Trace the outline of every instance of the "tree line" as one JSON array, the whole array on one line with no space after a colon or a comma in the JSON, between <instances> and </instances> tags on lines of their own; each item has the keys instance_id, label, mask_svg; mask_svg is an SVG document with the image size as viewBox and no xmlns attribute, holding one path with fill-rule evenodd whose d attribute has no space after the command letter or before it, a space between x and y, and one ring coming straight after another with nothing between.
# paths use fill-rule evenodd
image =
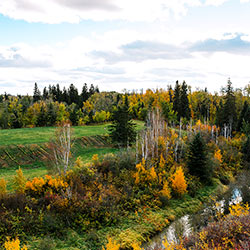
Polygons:
<instances>
[{"instance_id":1,"label":"tree line","mask_svg":"<svg viewBox=\"0 0 250 250\"><path fill-rule=\"evenodd\" d=\"M242 131L249 134L250 128L250 85L246 86L245 89L234 89L229 78L227 85L222 89L221 93L210 94L206 88L191 91L191 87L187 85L185 81L182 83L176 82L174 88L168 86L167 90L161 89L154 90L149 89L142 93L127 93L127 98L129 115L134 119L147 120L147 114L152 110L156 108L160 109L166 121L170 124L185 126L185 124L199 120L205 123L220 126L221 132L230 137L234 131ZM41 92L35 82L33 96L15 96L7 94L0 95L0 128L13 128L43 126L53 126L63 121L70 120L73 125L79 125L109 121L116 115L115 111L124 104L125 94L114 92L100 92L98 86L84 84L80 93L72 83L68 88L61 89L59 84L45 87Z\"/></svg>"}]
</instances>

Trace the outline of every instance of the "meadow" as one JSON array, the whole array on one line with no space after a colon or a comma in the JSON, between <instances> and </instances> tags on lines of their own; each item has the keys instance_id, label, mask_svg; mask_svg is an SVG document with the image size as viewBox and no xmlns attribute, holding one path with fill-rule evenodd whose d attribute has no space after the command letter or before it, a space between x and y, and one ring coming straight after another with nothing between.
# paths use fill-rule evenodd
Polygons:
<instances>
[{"instance_id":1,"label":"meadow","mask_svg":"<svg viewBox=\"0 0 250 250\"><path fill-rule=\"evenodd\" d=\"M3 178L7 181L7 189L11 191L12 189L12 181L16 173L16 171L20 166L26 179L31 179L35 177L41 177L49 173L45 162L41 159L40 154L34 155L40 149L46 149L46 145L54 136L56 127L38 127L36 128L30 128L10 129L0 130L0 149L2 158L6 153L10 158L14 158L11 164L7 167L0 166L0 179ZM112 146L107 140L108 129L109 123L104 124L87 126L73 126L73 136L75 140L74 146L72 151L73 155L73 160L80 156L84 163L89 162L94 154L101 156L110 153L115 153L119 151L118 149L112 147ZM142 129L144 125L142 121L135 121L138 130ZM26 158L30 158L27 163ZM35 148L33 151L29 148ZM17 151L18 149L22 149L22 151ZM33 160L30 160L32 154ZM26 155L22 154L23 150ZM23 145L21 147L17 145Z\"/></svg>"},{"instance_id":2,"label":"meadow","mask_svg":"<svg viewBox=\"0 0 250 250\"><path fill-rule=\"evenodd\" d=\"M0 146L13 145L39 144L48 142L54 137L56 127L36 127L34 128L30 128L8 129L4 129L0 130ZM73 126L73 137L78 138L85 136L108 135L108 127L111 123L105 123L97 125L79 126ZM140 121L135 121L138 130L143 129L144 123Z\"/></svg>"}]
</instances>

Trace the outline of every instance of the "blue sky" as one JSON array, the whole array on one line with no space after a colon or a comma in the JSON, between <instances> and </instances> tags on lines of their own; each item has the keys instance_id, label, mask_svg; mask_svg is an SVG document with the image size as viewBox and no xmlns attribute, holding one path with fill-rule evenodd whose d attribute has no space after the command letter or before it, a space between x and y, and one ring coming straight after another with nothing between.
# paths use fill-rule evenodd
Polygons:
<instances>
[{"instance_id":1,"label":"blue sky","mask_svg":"<svg viewBox=\"0 0 250 250\"><path fill-rule=\"evenodd\" d=\"M80 89L83 83L92 83L99 86L100 90L112 90L158 88L164 88L178 80L185 80L194 89L207 87L211 91L217 91L226 83L229 76L235 87L243 87L249 83L250 79L249 67L250 61L250 1L246 0L93 0L45 0L41 1L31 0L1 0L0 5L0 93L8 92L15 94L31 94L36 81L40 89L51 84L59 83L63 87L73 83Z\"/></svg>"}]
</instances>

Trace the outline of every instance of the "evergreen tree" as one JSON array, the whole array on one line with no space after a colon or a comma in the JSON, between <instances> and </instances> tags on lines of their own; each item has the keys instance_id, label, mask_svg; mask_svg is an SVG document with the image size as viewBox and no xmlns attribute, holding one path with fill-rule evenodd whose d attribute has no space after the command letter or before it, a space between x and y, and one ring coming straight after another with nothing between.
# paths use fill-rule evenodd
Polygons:
<instances>
[{"instance_id":1,"label":"evergreen tree","mask_svg":"<svg viewBox=\"0 0 250 250\"><path fill-rule=\"evenodd\" d=\"M60 90L60 86L58 83L56 86L56 94L55 92L56 96L56 100L59 102L62 102L62 91Z\"/></svg>"},{"instance_id":2,"label":"evergreen tree","mask_svg":"<svg viewBox=\"0 0 250 250\"><path fill-rule=\"evenodd\" d=\"M243 159L250 164L250 135L248 135L247 139L243 147L242 151L243 155Z\"/></svg>"},{"instance_id":3,"label":"evergreen tree","mask_svg":"<svg viewBox=\"0 0 250 250\"><path fill-rule=\"evenodd\" d=\"M39 89L38 88L37 84L36 82L34 88L33 101L34 103L40 100L41 100L41 94Z\"/></svg>"},{"instance_id":4,"label":"evergreen tree","mask_svg":"<svg viewBox=\"0 0 250 250\"><path fill-rule=\"evenodd\" d=\"M46 111L44 106L42 105L36 121L36 126L42 127L47 125L47 116Z\"/></svg>"},{"instance_id":5,"label":"evergreen tree","mask_svg":"<svg viewBox=\"0 0 250 250\"><path fill-rule=\"evenodd\" d=\"M87 100L89 96L87 84L85 83L82 89L82 91L80 97L81 102L80 105L81 105L80 108L82 106L83 102L87 101Z\"/></svg>"},{"instance_id":6,"label":"evergreen tree","mask_svg":"<svg viewBox=\"0 0 250 250\"><path fill-rule=\"evenodd\" d=\"M49 97L49 93L46 87L44 87L43 92L43 100L47 100Z\"/></svg>"},{"instance_id":7,"label":"evergreen tree","mask_svg":"<svg viewBox=\"0 0 250 250\"><path fill-rule=\"evenodd\" d=\"M198 133L191 142L188 149L187 156L187 163L190 174L199 177L201 181L205 182L209 182L210 181L212 172L210 167L208 167L208 164L206 148L205 143L200 133Z\"/></svg>"},{"instance_id":8,"label":"evergreen tree","mask_svg":"<svg viewBox=\"0 0 250 250\"><path fill-rule=\"evenodd\" d=\"M216 107L216 117L215 124L220 127L224 126L223 125L223 103L221 99L219 105L219 106Z\"/></svg>"},{"instance_id":9,"label":"evergreen tree","mask_svg":"<svg viewBox=\"0 0 250 250\"><path fill-rule=\"evenodd\" d=\"M132 144L136 139L136 137L135 124L132 122L130 113L129 112L128 98L126 94L125 99L123 104L118 106L118 108L113 112L112 119L112 123L109 127L110 136L114 144L121 147L125 147Z\"/></svg>"},{"instance_id":10,"label":"evergreen tree","mask_svg":"<svg viewBox=\"0 0 250 250\"><path fill-rule=\"evenodd\" d=\"M66 88L64 86L62 94L62 102L64 102L68 104L69 102L69 98L68 93Z\"/></svg>"},{"instance_id":11,"label":"evergreen tree","mask_svg":"<svg viewBox=\"0 0 250 250\"><path fill-rule=\"evenodd\" d=\"M50 126L54 126L56 122L57 116L56 112L52 103L49 103L48 107L47 116L46 121L47 119L47 125Z\"/></svg>"},{"instance_id":12,"label":"evergreen tree","mask_svg":"<svg viewBox=\"0 0 250 250\"><path fill-rule=\"evenodd\" d=\"M245 101L242 109L240 115L237 126L237 131L241 131L243 124L244 119L246 122L248 119L247 114L248 116L247 112L248 114L248 109L250 109L249 105L248 105L247 101Z\"/></svg>"},{"instance_id":13,"label":"evergreen tree","mask_svg":"<svg viewBox=\"0 0 250 250\"><path fill-rule=\"evenodd\" d=\"M227 125L228 126L233 130L237 129L236 128L237 122L236 103L235 96L233 90L232 84L229 78L226 91L226 94L224 98L225 101L224 102L222 118L223 118L223 124Z\"/></svg>"},{"instance_id":14,"label":"evergreen tree","mask_svg":"<svg viewBox=\"0 0 250 250\"><path fill-rule=\"evenodd\" d=\"M180 96L179 107L179 111L180 117L185 118L188 120L190 119L191 115L191 111L189 106L188 93L188 88L186 82L184 81L181 87Z\"/></svg>"},{"instance_id":15,"label":"evergreen tree","mask_svg":"<svg viewBox=\"0 0 250 250\"><path fill-rule=\"evenodd\" d=\"M170 102L171 104L173 101L173 90L171 85L169 85L168 88L168 90Z\"/></svg>"},{"instance_id":16,"label":"evergreen tree","mask_svg":"<svg viewBox=\"0 0 250 250\"><path fill-rule=\"evenodd\" d=\"M89 97L95 93L95 88L93 84L91 84L89 90Z\"/></svg>"},{"instance_id":17,"label":"evergreen tree","mask_svg":"<svg viewBox=\"0 0 250 250\"><path fill-rule=\"evenodd\" d=\"M77 105L73 103L73 105L72 103L69 107L69 114L70 114L69 118L72 124L73 125L77 125L78 121L78 109Z\"/></svg>"},{"instance_id":18,"label":"evergreen tree","mask_svg":"<svg viewBox=\"0 0 250 250\"><path fill-rule=\"evenodd\" d=\"M178 81L176 81L175 89L174 90L173 105L173 109L177 114L177 121L179 122L181 117L180 110L180 97L181 93L180 93L181 91L180 86Z\"/></svg>"},{"instance_id":19,"label":"evergreen tree","mask_svg":"<svg viewBox=\"0 0 250 250\"><path fill-rule=\"evenodd\" d=\"M79 97L77 88L72 84L71 84L68 91L69 103L68 103L69 105L73 103L78 104L79 101L78 100Z\"/></svg>"}]
</instances>

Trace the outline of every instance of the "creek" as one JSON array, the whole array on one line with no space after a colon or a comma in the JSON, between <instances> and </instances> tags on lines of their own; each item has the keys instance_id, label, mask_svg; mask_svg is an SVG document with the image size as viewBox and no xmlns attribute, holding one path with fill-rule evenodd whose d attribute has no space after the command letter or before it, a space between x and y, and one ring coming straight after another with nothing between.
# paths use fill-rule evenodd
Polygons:
<instances>
[{"instance_id":1,"label":"creek","mask_svg":"<svg viewBox=\"0 0 250 250\"><path fill-rule=\"evenodd\" d=\"M216 202L212 202L209 204L205 204L203 209L202 209L197 213L183 216L172 223L164 230L160 233L151 239L151 241L143 245L143 250L151 250L159 248L165 249L162 243L165 239L169 242L173 242L178 243L180 238L188 237L191 233L200 231L204 227L210 222L214 220L216 213L221 212L227 213L230 205L235 204L241 202L245 203L250 201L250 171L248 170L239 175L235 183L229 185L229 188L227 192L223 194L216 197Z\"/></svg>"}]
</instances>

